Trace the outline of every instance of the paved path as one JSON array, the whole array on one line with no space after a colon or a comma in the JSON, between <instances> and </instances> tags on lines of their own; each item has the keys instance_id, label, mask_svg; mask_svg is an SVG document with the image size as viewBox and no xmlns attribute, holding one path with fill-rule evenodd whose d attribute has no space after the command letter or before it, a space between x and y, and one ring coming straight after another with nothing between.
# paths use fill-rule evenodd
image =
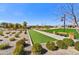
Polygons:
<instances>
[{"instance_id":1,"label":"paved path","mask_svg":"<svg viewBox=\"0 0 79 59\"><path fill-rule=\"evenodd\" d=\"M33 29L33 30L43 34L50 37L60 40L63 40L65 37L66 39L66 37L53 34L46 32L41 31Z\"/></svg>"}]
</instances>

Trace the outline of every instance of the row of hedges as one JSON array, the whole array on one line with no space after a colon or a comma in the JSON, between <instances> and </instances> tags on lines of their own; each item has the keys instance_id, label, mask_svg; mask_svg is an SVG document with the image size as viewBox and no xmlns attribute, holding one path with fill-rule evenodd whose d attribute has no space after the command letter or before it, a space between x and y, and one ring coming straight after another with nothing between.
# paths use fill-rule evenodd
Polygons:
<instances>
[{"instance_id":1,"label":"row of hedges","mask_svg":"<svg viewBox=\"0 0 79 59\"><path fill-rule=\"evenodd\" d=\"M78 47L79 47L79 43L75 43L73 40L66 38L62 40L58 40L55 42L50 41L46 43L46 47L47 47L47 49L51 50L52 51L58 50L60 48L60 49L67 49L70 45L71 47L74 46L74 44L76 44L77 47L76 47L76 49L79 49ZM32 52L33 54L41 54L44 51L41 45L37 43L33 45L33 47L32 47ZM77 45L78 45L78 46Z\"/></svg>"},{"instance_id":2,"label":"row of hedges","mask_svg":"<svg viewBox=\"0 0 79 59\"><path fill-rule=\"evenodd\" d=\"M58 40L57 42L51 42L51 41L46 43L46 46L49 50L54 51L60 49L58 48L63 49L67 49L70 45L72 48L72 46L76 47L74 48L79 51L79 42L76 42L76 44L73 40L66 38L62 40ZM13 52L14 55L23 55L24 53L25 40L23 39L16 42L16 47L14 51ZM32 48L32 53L34 54L38 54L36 55L44 53L45 50L43 48L39 43L35 43Z\"/></svg>"},{"instance_id":3,"label":"row of hedges","mask_svg":"<svg viewBox=\"0 0 79 59\"><path fill-rule=\"evenodd\" d=\"M23 39L20 40L16 42L16 47L13 52L13 55L23 55L24 53L24 52L25 40Z\"/></svg>"},{"instance_id":4,"label":"row of hedges","mask_svg":"<svg viewBox=\"0 0 79 59\"><path fill-rule=\"evenodd\" d=\"M63 32L55 32L55 34L67 37L69 35L67 33Z\"/></svg>"},{"instance_id":5,"label":"row of hedges","mask_svg":"<svg viewBox=\"0 0 79 59\"><path fill-rule=\"evenodd\" d=\"M72 47L73 46L78 52L79 50L79 41L75 42L73 40L66 38L62 40L58 40L55 44L55 42L48 42L47 41L46 46L48 49L53 51L59 49L57 48L66 49L70 46Z\"/></svg>"},{"instance_id":6,"label":"row of hedges","mask_svg":"<svg viewBox=\"0 0 79 59\"><path fill-rule=\"evenodd\" d=\"M75 44L73 40L66 38L62 40L58 40L57 42L47 42L46 45L47 48L52 51L59 49L58 48L62 49L66 49L70 46L74 46L74 44Z\"/></svg>"}]
</instances>

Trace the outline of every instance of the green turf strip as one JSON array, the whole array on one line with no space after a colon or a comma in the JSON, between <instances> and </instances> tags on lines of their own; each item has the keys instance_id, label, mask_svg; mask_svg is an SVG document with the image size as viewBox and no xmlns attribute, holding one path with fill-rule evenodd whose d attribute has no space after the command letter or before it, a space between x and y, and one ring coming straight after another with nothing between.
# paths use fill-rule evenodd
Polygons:
<instances>
[{"instance_id":1,"label":"green turf strip","mask_svg":"<svg viewBox=\"0 0 79 59\"><path fill-rule=\"evenodd\" d=\"M29 30L29 33L32 39L33 43L45 43L49 41L55 41L56 39L49 37L40 33L33 30Z\"/></svg>"},{"instance_id":2,"label":"green turf strip","mask_svg":"<svg viewBox=\"0 0 79 59\"><path fill-rule=\"evenodd\" d=\"M77 31L75 30L77 29L66 29L65 32L67 33L71 33L71 32L75 34L75 38L78 39L79 39L79 35ZM43 30L43 31L52 33L55 32L64 32L64 29L51 29L49 30Z\"/></svg>"}]
</instances>

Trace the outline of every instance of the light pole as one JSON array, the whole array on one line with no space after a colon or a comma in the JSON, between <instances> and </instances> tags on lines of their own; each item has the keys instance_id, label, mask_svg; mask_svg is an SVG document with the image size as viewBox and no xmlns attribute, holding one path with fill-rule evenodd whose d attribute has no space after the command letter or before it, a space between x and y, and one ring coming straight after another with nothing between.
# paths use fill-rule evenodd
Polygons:
<instances>
[{"instance_id":1,"label":"light pole","mask_svg":"<svg viewBox=\"0 0 79 59\"><path fill-rule=\"evenodd\" d=\"M66 20L66 16L65 13L61 20L62 21L64 22L64 33L66 28L66 23L65 22Z\"/></svg>"}]
</instances>

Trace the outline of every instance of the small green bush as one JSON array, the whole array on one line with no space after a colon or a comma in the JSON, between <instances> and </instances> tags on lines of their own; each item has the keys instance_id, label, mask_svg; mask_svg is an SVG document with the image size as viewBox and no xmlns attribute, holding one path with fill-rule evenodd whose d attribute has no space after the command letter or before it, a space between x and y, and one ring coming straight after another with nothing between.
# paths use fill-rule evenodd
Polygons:
<instances>
[{"instance_id":1,"label":"small green bush","mask_svg":"<svg viewBox=\"0 0 79 59\"><path fill-rule=\"evenodd\" d=\"M50 50L55 51L53 50L57 50L57 45L56 47L54 42L47 42L46 45L46 47Z\"/></svg>"},{"instance_id":2,"label":"small green bush","mask_svg":"<svg viewBox=\"0 0 79 59\"><path fill-rule=\"evenodd\" d=\"M5 33L8 34L10 34L10 32Z\"/></svg>"},{"instance_id":3,"label":"small green bush","mask_svg":"<svg viewBox=\"0 0 79 59\"><path fill-rule=\"evenodd\" d=\"M24 53L24 46L23 45L19 45L18 47L17 45L13 52L13 55L23 55Z\"/></svg>"},{"instance_id":4,"label":"small green bush","mask_svg":"<svg viewBox=\"0 0 79 59\"><path fill-rule=\"evenodd\" d=\"M23 32L26 34L27 34L27 31Z\"/></svg>"},{"instance_id":5,"label":"small green bush","mask_svg":"<svg viewBox=\"0 0 79 59\"><path fill-rule=\"evenodd\" d=\"M17 37L19 37L19 33L18 33L14 35L16 36L15 37L19 38Z\"/></svg>"},{"instance_id":6,"label":"small green bush","mask_svg":"<svg viewBox=\"0 0 79 59\"><path fill-rule=\"evenodd\" d=\"M23 39L20 40L16 42L16 47L14 51L13 52L14 55L20 55L24 54L24 50L25 40Z\"/></svg>"},{"instance_id":7,"label":"small green bush","mask_svg":"<svg viewBox=\"0 0 79 59\"><path fill-rule=\"evenodd\" d=\"M42 46L38 43L37 43L33 45L32 49L32 53L35 54L40 54L44 51L43 50Z\"/></svg>"},{"instance_id":8,"label":"small green bush","mask_svg":"<svg viewBox=\"0 0 79 59\"><path fill-rule=\"evenodd\" d=\"M13 37L8 40L12 41L15 41L16 39Z\"/></svg>"},{"instance_id":9,"label":"small green bush","mask_svg":"<svg viewBox=\"0 0 79 59\"><path fill-rule=\"evenodd\" d=\"M26 40L22 39L18 41L17 40L16 45L25 45L25 41Z\"/></svg>"},{"instance_id":10,"label":"small green bush","mask_svg":"<svg viewBox=\"0 0 79 59\"><path fill-rule=\"evenodd\" d=\"M19 33L22 33L22 31L21 29Z\"/></svg>"},{"instance_id":11,"label":"small green bush","mask_svg":"<svg viewBox=\"0 0 79 59\"><path fill-rule=\"evenodd\" d=\"M3 41L1 38L0 41Z\"/></svg>"},{"instance_id":12,"label":"small green bush","mask_svg":"<svg viewBox=\"0 0 79 59\"><path fill-rule=\"evenodd\" d=\"M78 52L79 50L79 41L77 41L74 45L75 48Z\"/></svg>"},{"instance_id":13,"label":"small green bush","mask_svg":"<svg viewBox=\"0 0 79 59\"><path fill-rule=\"evenodd\" d=\"M0 49L5 49L9 47L9 44L7 43L2 43L4 44L0 44Z\"/></svg>"},{"instance_id":14,"label":"small green bush","mask_svg":"<svg viewBox=\"0 0 79 59\"><path fill-rule=\"evenodd\" d=\"M4 36L3 35L3 31L0 31L0 35Z\"/></svg>"},{"instance_id":15,"label":"small green bush","mask_svg":"<svg viewBox=\"0 0 79 59\"><path fill-rule=\"evenodd\" d=\"M6 38L8 38L8 36L3 37Z\"/></svg>"},{"instance_id":16,"label":"small green bush","mask_svg":"<svg viewBox=\"0 0 79 59\"><path fill-rule=\"evenodd\" d=\"M68 47L62 40L58 40L56 43L59 48L63 49L67 49Z\"/></svg>"},{"instance_id":17,"label":"small green bush","mask_svg":"<svg viewBox=\"0 0 79 59\"><path fill-rule=\"evenodd\" d=\"M12 34L15 34L17 32L12 32Z\"/></svg>"},{"instance_id":18,"label":"small green bush","mask_svg":"<svg viewBox=\"0 0 79 59\"><path fill-rule=\"evenodd\" d=\"M74 41L73 40L68 38L64 38L63 40L67 46L74 46Z\"/></svg>"}]
</instances>

